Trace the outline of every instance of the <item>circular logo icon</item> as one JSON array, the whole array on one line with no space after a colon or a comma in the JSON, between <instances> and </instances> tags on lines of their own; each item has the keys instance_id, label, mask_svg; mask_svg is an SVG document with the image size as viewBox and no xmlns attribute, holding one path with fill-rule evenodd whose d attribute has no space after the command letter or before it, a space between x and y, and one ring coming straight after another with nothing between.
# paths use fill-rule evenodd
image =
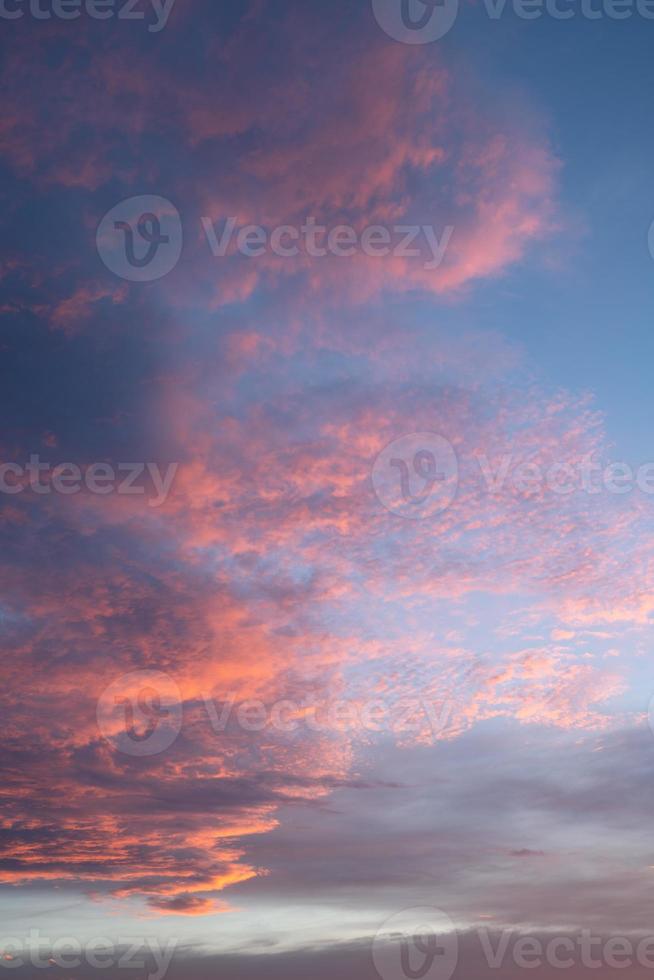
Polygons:
<instances>
[{"instance_id":1,"label":"circular logo icon","mask_svg":"<svg viewBox=\"0 0 654 980\"><path fill-rule=\"evenodd\" d=\"M381 980L450 980L456 968L458 959L458 936L453 923L449 917L439 909L429 906L421 906L401 911L386 920L375 936L372 950L374 966Z\"/></svg>"},{"instance_id":2,"label":"circular logo icon","mask_svg":"<svg viewBox=\"0 0 654 980\"><path fill-rule=\"evenodd\" d=\"M424 519L446 509L453 502L458 486L458 461L452 445L443 437L431 432L411 433L393 441L379 454L373 466L372 480L376 495L384 507L396 515L411 519Z\"/></svg>"},{"instance_id":3,"label":"circular logo icon","mask_svg":"<svg viewBox=\"0 0 654 980\"><path fill-rule=\"evenodd\" d=\"M392 38L407 44L422 44L434 42L447 34L454 24L458 13L458 0L372 0L373 12L378 23L384 32Z\"/></svg>"},{"instance_id":4,"label":"circular logo icon","mask_svg":"<svg viewBox=\"0 0 654 980\"><path fill-rule=\"evenodd\" d=\"M97 708L97 722L101 733L118 751L131 756L143 757L159 754L171 746L180 732L182 724L182 697L178 686L168 674L153 670L137 670L121 676L106 688L99 700Z\"/></svg>"},{"instance_id":5,"label":"circular logo icon","mask_svg":"<svg viewBox=\"0 0 654 980\"><path fill-rule=\"evenodd\" d=\"M180 215L172 203L165 198L153 195L143 195L124 200L109 211L99 224L96 235L96 243L99 254L106 267L122 279L139 282L154 281L166 275L176 266L181 254L183 237Z\"/></svg>"}]
</instances>

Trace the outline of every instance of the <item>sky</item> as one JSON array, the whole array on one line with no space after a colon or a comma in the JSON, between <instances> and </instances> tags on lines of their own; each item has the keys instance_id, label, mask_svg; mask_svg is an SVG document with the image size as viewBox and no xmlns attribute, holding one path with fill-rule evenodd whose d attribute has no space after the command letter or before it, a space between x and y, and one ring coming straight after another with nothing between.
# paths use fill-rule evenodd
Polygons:
<instances>
[{"instance_id":1,"label":"sky","mask_svg":"<svg viewBox=\"0 0 654 980\"><path fill-rule=\"evenodd\" d=\"M654 604L654 444L651 439L654 284L652 66L654 7L645 0L461 1L385 0L175 0L148 3L9 0L0 5L3 101L0 129L1 315L0 548L1 707L0 964L17 976L181 978L451 979L495 974L484 936L572 941L575 974L592 968L577 939L590 931L603 942L602 976L615 970L605 943L651 939L654 872L650 838L654 749L650 639ZM527 971L511 938L501 970L513 980ZM619 967L644 978L654 967L652 955ZM439 960L421 941L433 932L447 945ZM99 939L108 944L104 969L92 957ZM157 961L136 966L130 943ZM551 957L536 973L561 975ZM397 937L410 939L410 971Z\"/></svg>"}]
</instances>

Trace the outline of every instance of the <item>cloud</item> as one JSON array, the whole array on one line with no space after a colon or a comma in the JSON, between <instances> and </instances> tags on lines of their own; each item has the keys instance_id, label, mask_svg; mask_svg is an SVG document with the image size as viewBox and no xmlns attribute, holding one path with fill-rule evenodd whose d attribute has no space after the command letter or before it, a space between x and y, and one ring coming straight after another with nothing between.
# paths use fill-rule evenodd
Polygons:
<instances>
[{"instance_id":1,"label":"cloud","mask_svg":"<svg viewBox=\"0 0 654 980\"><path fill-rule=\"evenodd\" d=\"M171 199L182 213L186 246L179 268L161 284L168 304L178 309L212 310L251 298L259 291L293 290L297 303L362 303L383 293L420 290L439 295L453 294L481 279L499 276L557 228L557 162L536 114L520 121L494 109L495 102L451 63L373 35L349 9L355 30L327 23L322 13L294 4L279 17L253 4L237 18L227 39L210 41L201 69L193 58L166 57L170 40L158 38L162 48L143 47L135 35L120 35L133 68L127 73L117 67L113 24L100 36L49 24L40 34L21 39L9 53L3 76L9 93L20 92L21 110L4 118L0 149L10 172L32 182L37 195L59 203L56 221L70 223L72 213L82 212L86 228L74 225L54 263L34 262L34 251L20 233L13 262L22 263L42 281L25 302L55 327L70 332L92 323L100 299L123 305L128 291L117 288L95 256L94 232L104 213L119 200L142 192L144 184ZM361 233L372 226L430 226L439 240L448 226L454 230L441 264L432 269L425 242L418 257L397 250L381 258L358 250L352 257L284 258L270 251L256 259L230 252L223 258L213 257L201 226L202 216L221 223L232 215L242 224L302 226L310 217L330 228L346 223ZM178 0L180 38L195 36L196 24ZM40 53L40 72L27 71L26 47ZM25 224L25 207L20 200L11 206L9 221ZM202 16L210 23L220 19L211 3L203 3ZM87 85L78 84L78 64L84 60ZM337 60L330 56L329 39L344 52ZM62 52L57 59L46 57L55 43Z\"/></svg>"},{"instance_id":2,"label":"cloud","mask_svg":"<svg viewBox=\"0 0 654 980\"><path fill-rule=\"evenodd\" d=\"M479 824L508 816L501 800L516 800L525 814L561 811L576 819L588 802L619 823L623 806L600 786L573 788L550 779L547 764L531 782L515 771L493 779L476 765L476 731L509 724L513 738L590 738L634 722L621 698L631 669L603 647L608 626L646 627L653 607L648 514L642 499L521 488L512 478L514 463L547 468L609 451L603 423L588 394L548 389L519 347L500 336L448 320L466 290L506 274L561 226L557 197L558 164L539 115L503 112L446 56L387 42L344 5L325 10L292 3L282 14L254 4L229 15L215 5L178 3L177 30L156 41L121 34L120 60L113 26L95 35L53 24L16 41L3 70L9 109L0 133L9 200L4 220L13 252L2 271L7 321L2 360L7 407L2 459L23 462L37 449L56 462L178 461L172 492L159 509L127 494L19 495L0 499L4 536L0 575L6 650L2 690L5 823L0 832L0 876L7 887L66 886L156 917L235 914L234 896L314 887L393 888L411 873L431 887L440 872L453 890L470 854L484 857ZM328 223L454 226L450 247L438 269L403 256L214 258L202 236L200 217L266 224ZM126 285L110 277L95 250L95 228L110 206L145 189L167 195L182 211L187 248L177 269L159 284ZM448 438L459 458L459 486L452 506L424 522L405 521L386 510L370 475L379 452L396 438L428 430ZM98 726L97 702L111 685L135 671L164 671L180 687L181 732L160 755L129 756ZM411 814L403 780L416 785L465 744L476 776L469 791L456 784L443 835L436 838L418 800ZM541 843L542 825L524 843L514 831L496 842L498 901L509 919L521 907L502 862ZM366 820L337 819L300 852L286 832L298 812L329 822L335 799L356 799ZM254 732L239 722L238 706L256 700L270 713L283 702L295 729ZM542 916L567 906L562 874L539 899ZM356 722L310 725L313 698L323 719L342 701ZM361 722L372 700L382 700L388 726L377 734ZM609 869L599 883L616 883L621 896L637 876ZM393 777L361 762L377 752L393 758ZM495 476L509 454L509 478L490 490L480 458ZM236 705L225 726L215 723L226 704ZM385 825L392 812L408 843ZM637 560L641 576L624 574Z\"/></svg>"}]
</instances>

